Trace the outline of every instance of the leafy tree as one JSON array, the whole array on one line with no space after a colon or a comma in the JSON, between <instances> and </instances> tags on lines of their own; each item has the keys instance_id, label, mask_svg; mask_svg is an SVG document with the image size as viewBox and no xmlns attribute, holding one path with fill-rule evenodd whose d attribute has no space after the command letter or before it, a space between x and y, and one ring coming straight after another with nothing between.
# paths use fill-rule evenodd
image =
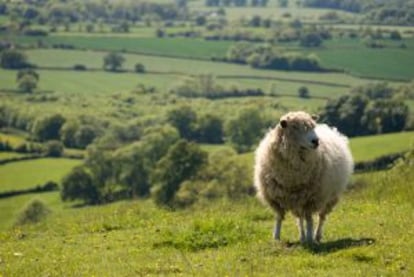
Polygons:
<instances>
[{"instance_id":1,"label":"leafy tree","mask_svg":"<svg viewBox=\"0 0 414 277\"><path fill-rule=\"evenodd\" d=\"M60 130L66 120L62 115L58 114L53 114L55 115L51 115L40 118L36 120L32 129L32 132L36 139L40 141L55 140L59 140L60 136Z\"/></svg>"},{"instance_id":2,"label":"leafy tree","mask_svg":"<svg viewBox=\"0 0 414 277\"><path fill-rule=\"evenodd\" d=\"M197 119L197 116L193 109L189 106L182 106L169 111L167 115L167 121L179 131L181 137L190 140L194 138L194 132Z\"/></svg>"},{"instance_id":3,"label":"leafy tree","mask_svg":"<svg viewBox=\"0 0 414 277\"><path fill-rule=\"evenodd\" d=\"M81 148L85 148L90 144L92 143L94 139L98 136L96 127L94 127L90 125L82 125L82 126L78 128L78 129L74 135L74 138L76 147Z\"/></svg>"},{"instance_id":4,"label":"leafy tree","mask_svg":"<svg viewBox=\"0 0 414 277\"><path fill-rule=\"evenodd\" d=\"M9 69L17 69L26 68L30 66L28 62L27 57L24 53L17 50L12 49L8 49L1 52L0 57L0 64L2 68Z\"/></svg>"},{"instance_id":5,"label":"leafy tree","mask_svg":"<svg viewBox=\"0 0 414 277\"><path fill-rule=\"evenodd\" d=\"M77 147L77 143L75 137L75 136L77 132L80 127L80 122L77 120L72 120L74 119L70 120L67 120L62 126L60 130L60 138L64 145L71 148L75 148Z\"/></svg>"},{"instance_id":6,"label":"leafy tree","mask_svg":"<svg viewBox=\"0 0 414 277\"><path fill-rule=\"evenodd\" d=\"M135 64L135 72L140 73L145 73L146 70L144 65L142 63L139 63Z\"/></svg>"},{"instance_id":7,"label":"leafy tree","mask_svg":"<svg viewBox=\"0 0 414 277\"><path fill-rule=\"evenodd\" d=\"M208 114L199 118L197 126L197 141L199 142L210 143L216 144L214 143L222 143L223 141L224 134L223 127L223 123L220 117L214 115Z\"/></svg>"},{"instance_id":8,"label":"leafy tree","mask_svg":"<svg viewBox=\"0 0 414 277\"><path fill-rule=\"evenodd\" d=\"M155 202L159 205L164 206L172 206L174 201L175 194L179 189L182 182L194 176L199 169L207 160L207 153L201 150L197 144L185 141L186 140L180 140L170 148L168 152L157 164L152 176L152 180L154 187L152 191Z\"/></svg>"},{"instance_id":9,"label":"leafy tree","mask_svg":"<svg viewBox=\"0 0 414 277\"><path fill-rule=\"evenodd\" d=\"M309 89L305 86L301 86L298 90L298 96L301 98L309 98L310 96L310 94Z\"/></svg>"},{"instance_id":10,"label":"leafy tree","mask_svg":"<svg viewBox=\"0 0 414 277\"><path fill-rule=\"evenodd\" d=\"M46 145L46 156L53 157L60 157L63 155L64 149L62 142L55 140L50 140L52 141L48 141Z\"/></svg>"},{"instance_id":11,"label":"leafy tree","mask_svg":"<svg viewBox=\"0 0 414 277\"><path fill-rule=\"evenodd\" d=\"M150 193L149 174L150 170L148 160L145 154L146 154L141 143L137 142L122 148L116 151L114 155L114 162L116 169L116 173L118 182L126 187L128 194L134 197L141 197L146 196Z\"/></svg>"},{"instance_id":12,"label":"leafy tree","mask_svg":"<svg viewBox=\"0 0 414 277\"><path fill-rule=\"evenodd\" d=\"M304 34L306 35L301 36L300 41L300 45L303 47L320 47L318 46L322 45L323 41L319 34L317 33L311 32L309 33Z\"/></svg>"},{"instance_id":13,"label":"leafy tree","mask_svg":"<svg viewBox=\"0 0 414 277\"><path fill-rule=\"evenodd\" d=\"M278 0L279 7L287 7L289 2L288 0Z\"/></svg>"},{"instance_id":14,"label":"leafy tree","mask_svg":"<svg viewBox=\"0 0 414 277\"><path fill-rule=\"evenodd\" d=\"M122 67L123 63L125 62L125 58L119 53L115 52L110 52L112 53L108 53L104 58L104 69L115 72L115 71L119 71Z\"/></svg>"},{"instance_id":15,"label":"leafy tree","mask_svg":"<svg viewBox=\"0 0 414 277\"><path fill-rule=\"evenodd\" d=\"M395 40L401 40L402 38L402 37L399 31L398 30L394 30L390 32L390 39Z\"/></svg>"},{"instance_id":16,"label":"leafy tree","mask_svg":"<svg viewBox=\"0 0 414 277\"><path fill-rule=\"evenodd\" d=\"M100 199L101 197L97 187L94 183L93 178L90 173L86 168L82 167L75 167L70 173L63 178L62 183L61 197L64 201L81 199L88 204L96 204L100 203Z\"/></svg>"},{"instance_id":17,"label":"leafy tree","mask_svg":"<svg viewBox=\"0 0 414 277\"><path fill-rule=\"evenodd\" d=\"M37 79L32 75L31 75L28 74L21 77L17 80L19 89L23 92L28 93L32 93L33 91L37 86L38 79Z\"/></svg>"},{"instance_id":18,"label":"leafy tree","mask_svg":"<svg viewBox=\"0 0 414 277\"><path fill-rule=\"evenodd\" d=\"M225 133L227 139L239 153L242 152L250 151L253 145L255 145L262 136L267 125L266 119L261 115L260 110L251 108L241 111L240 114L234 119L230 120L226 126Z\"/></svg>"}]
</instances>

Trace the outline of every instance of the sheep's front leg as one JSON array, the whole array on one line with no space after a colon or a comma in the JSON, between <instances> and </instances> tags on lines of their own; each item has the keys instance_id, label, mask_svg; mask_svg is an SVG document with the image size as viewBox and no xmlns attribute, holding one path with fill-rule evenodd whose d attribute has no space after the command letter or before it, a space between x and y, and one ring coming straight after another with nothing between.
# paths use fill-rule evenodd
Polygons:
<instances>
[{"instance_id":1,"label":"sheep's front leg","mask_svg":"<svg viewBox=\"0 0 414 277\"><path fill-rule=\"evenodd\" d=\"M308 243L312 243L313 241L313 219L311 214L307 215L306 215L305 219L306 223L306 242Z\"/></svg>"},{"instance_id":2,"label":"sheep's front leg","mask_svg":"<svg viewBox=\"0 0 414 277\"><path fill-rule=\"evenodd\" d=\"M304 226L304 222L303 217L298 217L297 222L298 227L300 236L300 239L301 243L305 243L306 238Z\"/></svg>"},{"instance_id":3,"label":"sheep's front leg","mask_svg":"<svg viewBox=\"0 0 414 277\"><path fill-rule=\"evenodd\" d=\"M282 212L278 212L276 218L276 220L274 230L273 236L275 240L280 240L280 236L281 232L282 222L284 218L284 213Z\"/></svg>"}]
</instances>

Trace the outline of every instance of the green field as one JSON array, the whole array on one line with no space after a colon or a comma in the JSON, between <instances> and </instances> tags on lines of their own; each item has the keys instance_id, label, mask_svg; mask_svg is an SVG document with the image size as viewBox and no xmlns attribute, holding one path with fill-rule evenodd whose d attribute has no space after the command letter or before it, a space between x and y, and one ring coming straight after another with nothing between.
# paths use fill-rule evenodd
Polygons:
<instances>
[{"instance_id":1,"label":"green field","mask_svg":"<svg viewBox=\"0 0 414 277\"><path fill-rule=\"evenodd\" d=\"M10 134L0 133L0 141L3 142L7 142L9 143L11 147L15 147L25 142L25 139L21 136L16 135L12 134Z\"/></svg>"},{"instance_id":2,"label":"green field","mask_svg":"<svg viewBox=\"0 0 414 277\"><path fill-rule=\"evenodd\" d=\"M81 163L82 162L78 160L58 158L46 158L42 159L16 162L5 164L0 167L0 192L33 188L38 185L42 185L49 181L53 181L59 183L64 175L68 173L72 168Z\"/></svg>"},{"instance_id":3,"label":"green field","mask_svg":"<svg viewBox=\"0 0 414 277\"><path fill-rule=\"evenodd\" d=\"M387 134L374 136L362 137L354 138L350 140L350 144L355 161L362 161L371 160L386 154L403 152L413 148L414 142L414 132L402 132L395 134Z\"/></svg>"},{"instance_id":4,"label":"green field","mask_svg":"<svg viewBox=\"0 0 414 277\"><path fill-rule=\"evenodd\" d=\"M24 154L22 154L14 152L0 152L0 160L5 160L13 158L18 158L26 155Z\"/></svg>"},{"instance_id":5,"label":"green field","mask_svg":"<svg viewBox=\"0 0 414 277\"><path fill-rule=\"evenodd\" d=\"M109 36L81 36L67 35L65 36L49 36L42 39L47 45L51 46L55 44L68 44L80 49L86 49L108 51L124 51L164 56L187 57L205 59L209 59L216 56L221 57L225 56L228 48L234 42L224 41L220 41L216 42L199 39L169 38L147 38L123 37L117 36L113 37ZM22 37L17 37L16 41L26 44L33 44L37 42L38 38Z\"/></svg>"},{"instance_id":6,"label":"green field","mask_svg":"<svg viewBox=\"0 0 414 277\"><path fill-rule=\"evenodd\" d=\"M347 195L328 219L325 232L326 236L321 244L312 248L306 248L296 243L298 239L296 227L292 216L287 217L282 232L282 243L274 242L271 237L273 222L272 213L255 199L248 199L238 202L215 202L183 211L171 212L157 208L149 201L123 202L105 206L76 209L56 209L44 223L0 233L1 273L8 276L45 275L69 275L120 276L144 275L251 276L268 276L278 272L278 276L307 276L311 275L334 276L387 276L412 275L414 263L412 252L414 245L412 223L414 219L411 205L405 201L397 203L385 195L380 196L381 202L365 191Z\"/></svg>"}]
</instances>

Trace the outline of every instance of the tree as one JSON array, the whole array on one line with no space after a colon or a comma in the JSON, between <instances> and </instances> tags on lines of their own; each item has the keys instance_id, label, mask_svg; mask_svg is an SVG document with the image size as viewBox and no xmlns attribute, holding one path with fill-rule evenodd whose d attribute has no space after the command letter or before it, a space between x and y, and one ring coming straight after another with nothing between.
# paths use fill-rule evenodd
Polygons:
<instances>
[{"instance_id":1,"label":"tree","mask_svg":"<svg viewBox=\"0 0 414 277\"><path fill-rule=\"evenodd\" d=\"M27 60L27 56L24 53L17 50L12 49L8 49L1 52L0 59L0 64L2 68L9 69L17 69L26 68L30 66L30 65Z\"/></svg>"},{"instance_id":2,"label":"tree","mask_svg":"<svg viewBox=\"0 0 414 277\"><path fill-rule=\"evenodd\" d=\"M64 149L63 145L60 141L54 140L50 140L52 141L48 141L46 145L46 156L51 157L60 157L63 155Z\"/></svg>"},{"instance_id":3,"label":"tree","mask_svg":"<svg viewBox=\"0 0 414 277\"><path fill-rule=\"evenodd\" d=\"M119 183L126 187L127 192L129 196L136 197L143 197L148 195L150 191L149 177L150 169L150 165L142 144L143 143L137 142L117 150L114 155L114 164L116 168L116 178Z\"/></svg>"},{"instance_id":4,"label":"tree","mask_svg":"<svg viewBox=\"0 0 414 277\"><path fill-rule=\"evenodd\" d=\"M32 132L35 138L40 141L55 140L59 140L60 136L60 130L66 120L62 115L58 114L54 114L37 119L34 124L32 130Z\"/></svg>"},{"instance_id":5,"label":"tree","mask_svg":"<svg viewBox=\"0 0 414 277\"><path fill-rule=\"evenodd\" d=\"M288 0L278 0L278 3L279 7L283 7L284 8L288 6L289 2Z\"/></svg>"},{"instance_id":6,"label":"tree","mask_svg":"<svg viewBox=\"0 0 414 277\"><path fill-rule=\"evenodd\" d=\"M220 117L208 114L203 116L198 120L197 129L196 134L197 132L197 141L204 143L214 143L212 144L222 143L224 135L223 130L223 123Z\"/></svg>"},{"instance_id":7,"label":"tree","mask_svg":"<svg viewBox=\"0 0 414 277\"><path fill-rule=\"evenodd\" d=\"M63 201L74 200L80 199L81 200L88 204L98 204L100 201L100 194L97 188L94 183L90 172L86 168L82 167L75 167L70 173L63 178L62 183L61 197Z\"/></svg>"},{"instance_id":8,"label":"tree","mask_svg":"<svg viewBox=\"0 0 414 277\"><path fill-rule=\"evenodd\" d=\"M32 93L35 88L37 87L37 79L31 75L24 75L24 76L20 78L17 80L19 89L23 92L28 93Z\"/></svg>"},{"instance_id":9,"label":"tree","mask_svg":"<svg viewBox=\"0 0 414 277\"><path fill-rule=\"evenodd\" d=\"M310 32L312 33L306 33L306 34L301 36L300 41L300 45L304 47L319 47L323 42L323 41L319 34L314 32Z\"/></svg>"},{"instance_id":10,"label":"tree","mask_svg":"<svg viewBox=\"0 0 414 277\"><path fill-rule=\"evenodd\" d=\"M110 52L112 53L108 53L104 58L104 66L103 66L105 70L114 71L112 72L119 71L122 67L123 63L125 62L125 58L120 54L116 52Z\"/></svg>"},{"instance_id":11,"label":"tree","mask_svg":"<svg viewBox=\"0 0 414 277\"><path fill-rule=\"evenodd\" d=\"M154 187L152 191L154 200L158 205L165 206L173 206L174 198L176 193L179 189L182 182L194 176L201 166L207 162L207 153L201 150L198 145L184 140L180 140L169 149L167 154L158 162L153 173L152 180Z\"/></svg>"},{"instance_id":12,"label":"tree","mask_svg":"<svg viewBox=\"0 0 414 277\"><path fill-rule=\"evenodd\" d=\"M18 86L20 90L26 93L32 93L33 91L37 86L37 84L39 80L39 74L35 71L32 69L23 69L18 71L16 79Z\"/></svg>"},{"instance_id":13,"label":"tree","mask_svg":"<svg viewBox=\"0 0 414 277\"><path fill-rule=\"evenodd\" d=\"M252 147L262 136L264 132L267 122L258 109L249 108L240 112L240 114L234 119L229 121L226 126L225 133L227 139L239 153L249 151Z\"/></svg>"},{"instance_id":14,"label":"tree","mask_svg":"<svg viewBox=\"0 0 414 277\"><path fill-rule=\"evenodd\" d=\"M390 35L390 39L395 40L401 40L402 38L402 37L399 31L398 30L395 30L391 31Z\"/></svg>"},{"instance_id":15,"label":"tree","mask_svg":"<svg viewBox=\"0 0 414 277\"><path fill-rule=\"evenodd\" d=\"M309 89L305 86L301 86L298 90L298 96L301 98L310 98L310 94Z\"/></svg>"},{"instance_id":16,"label":"tree","mask_svg":"<svg viewBox=\"0 0 414 277\"><path fill-rule=\"evenodd\" d=\"M135 64L135 72L140 73L145 73L146 70L144 65L142 63L139 63Z\"/></svg>"},{"instance_id":17,"label":"tree","mask_svg":"<svg viewBox=\"0 0 414 277\"><path fill-rule=\"evenodd\" d=\"M172 110L168 112L167 117L167 121L179 131L181 137L190 140L194 138L194 131L197 119L197 115L190 106L183 106Z\"/></svg>"}]
</instances>

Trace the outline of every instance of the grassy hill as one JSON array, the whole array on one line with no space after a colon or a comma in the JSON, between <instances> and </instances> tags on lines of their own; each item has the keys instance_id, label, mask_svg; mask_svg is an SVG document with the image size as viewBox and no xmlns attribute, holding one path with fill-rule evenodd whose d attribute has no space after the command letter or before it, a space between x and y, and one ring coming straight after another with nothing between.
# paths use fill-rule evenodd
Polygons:
<instances>
[{"instance_id":1,"label":"grassy hill","mask_svg":"<svg viewBox=\"0 0 414 277\"><path fill-rule=\"evenodd\" d=\"M335 276L410 275L414 273L414 261L411 250L414 246L412 223L414 219L411 205L407 202L396 202L391 195L383 194L371 195L379 185L371 175L372 187L361 191L349 193L329 218L326 228L326 237L320 245L308 248L297 245L297 231L292 217L288 216L282 231L282 243L274 242L271 237L274 216L254 198L238 202L223 202L205 203L192 209L173 212L157 208L149 200L118 203L106 206L55 210L47 220L38 224L0 233L1 273L7 276L44 275L90 275L113 276L150 275L196 275L200 276L225 275L270 275L276 272L281 276L307 276L311 274ZM53 195L47 205L53 205Z\"/></svg>"}]
</instances>

